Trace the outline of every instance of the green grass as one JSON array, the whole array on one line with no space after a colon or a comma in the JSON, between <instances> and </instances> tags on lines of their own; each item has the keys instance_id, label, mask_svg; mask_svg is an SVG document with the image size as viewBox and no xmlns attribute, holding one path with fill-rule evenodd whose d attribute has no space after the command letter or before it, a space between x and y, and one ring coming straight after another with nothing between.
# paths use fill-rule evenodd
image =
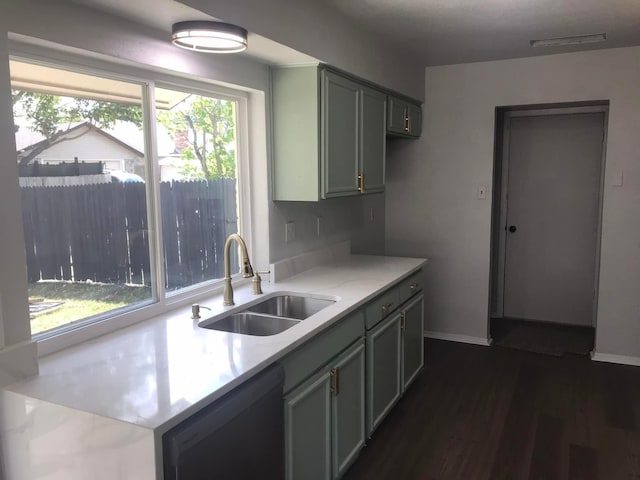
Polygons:
<instances>
[{"instance_id":1,"label":"green grass","mask_svg":"<svg viewBox=\"0 0 640 480\"><path fill-rule=\"evenodd\" d=\"M44 281L29 285L29 299L34 300L40 300L48 302L64 302L61 306L54 310L33 315L31 319L31 326L32 334L43 332L64 325L144 300L151 299L151 291L150 287L122 284L108 284L81 282L49 281Z\"/></svg>"}]
</instances>

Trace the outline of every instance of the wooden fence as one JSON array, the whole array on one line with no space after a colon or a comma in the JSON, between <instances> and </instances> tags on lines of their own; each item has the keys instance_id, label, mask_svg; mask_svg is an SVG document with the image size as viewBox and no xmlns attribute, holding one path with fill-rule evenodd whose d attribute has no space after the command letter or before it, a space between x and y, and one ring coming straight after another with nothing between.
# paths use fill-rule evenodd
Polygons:
<instances>
[{"instance_id":1,"label":"wooden fence","mask_svg":"<svg viewBox=\"0 0 640 480\"><path fill-rule=\"evenodd\" d=\"M29 282L47 279L112 283L150 284L149 232L146 205L145 183L113 183L56 187L22 187L23 217ZM237 231L236 188L235 178L209 181L162 182L160 186L166 289L175 289L223 276L223 247L227 235Z\"/></svg>"}]
</instances>

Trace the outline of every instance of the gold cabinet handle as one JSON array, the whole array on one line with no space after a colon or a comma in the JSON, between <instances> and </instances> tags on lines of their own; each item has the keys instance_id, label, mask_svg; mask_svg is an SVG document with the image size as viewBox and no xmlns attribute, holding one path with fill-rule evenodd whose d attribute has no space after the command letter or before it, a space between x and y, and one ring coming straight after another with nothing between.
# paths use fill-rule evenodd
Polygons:
<instances>
[{"instance_id":1,"label":"gold cabinet handle","mask_svg":"<svg viewBox=\"0 0 640 480\"><path fill-rule=\"evenodd\" d=\"M408 125L407 132L409 132L410 134L411 130L411 116L408 116L407 119L407 123Z\"/></svg>"},{"instance_id":2,"label":"gold cabinet handle","mask_svg":"<svg viewBox=\"0 0 640 480\"><path fill-rule=\"evenodd\" d=\"M381 307L383 313L388 313L393 305L393 303L385 303L387 304L383 304Z\"/></svg>"},{"instance_id":3,"label":"gold cabinet handle","mask_svg":"<svg viewBox=\"0 0 640 480\"><path fill-rule=\"evenodd\" d=\"M331 384L330 389L331 393L332 393L337 396L339 393L340 386L339 383L339 369L337 368L333 368L330 373L331 379Z\"/></svg>"},{"instance_id":4,"label":"gold cabinet handle","mask_svg":"<svg viewBox=\"0 0 640 480\"><path fill-rule=\"evenodd\" d=\"M405 116L405 126L404 128L405 132L409 132L409 117L406 113Z\"/></svg>"},{"instance_id":5,"label":"gold cabinet handle","mask_svg":"<svg viewBox=\"0 0 640 480\"><path fill-rule=\"evenodd\" d=\"M358 180L359 184L358 189L361 193L364 193L365 189L364 184L364 174L360 174L359 176L358 174Z\"/></svg>"},{"instance_id":6,"label":"gold cabinet handle","mask_svg":"<svg viewBox=\"0 0 640 480\"><path fill-rule=\"evenodd\" d=\"M406 327L406 313L404 310L401 314L401 330L404 331L405 331Z\"/></svg>"},{"instance_id":7,"label":"gold cabinet handle","mask_svg":"<svg viewBox=\"0 0 640 480\"><path fill-rule=\"evenodd\" d=\"M415 292L418 287L418 284L416 283L412 283L409 287L412 292Z\"/></svg>"}]
</instances>

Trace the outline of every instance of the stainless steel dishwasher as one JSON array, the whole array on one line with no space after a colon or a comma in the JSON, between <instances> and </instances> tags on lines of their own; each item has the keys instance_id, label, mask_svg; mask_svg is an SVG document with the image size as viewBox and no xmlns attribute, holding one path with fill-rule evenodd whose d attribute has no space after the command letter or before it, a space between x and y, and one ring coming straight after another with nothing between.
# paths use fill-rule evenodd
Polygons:
<instances>
[{"instance_id":1,"label":"stainless steel dishwasher","mask_svg":"<svg viewBox=\"0 0 640 480\"><path fill-rule=\"evenodd\" d=\"M282 480L284 476L284 413L282 393L284 374L281 366L275 364L167 432L163 436L164 480Z\"/></svg>"}]
</instances>

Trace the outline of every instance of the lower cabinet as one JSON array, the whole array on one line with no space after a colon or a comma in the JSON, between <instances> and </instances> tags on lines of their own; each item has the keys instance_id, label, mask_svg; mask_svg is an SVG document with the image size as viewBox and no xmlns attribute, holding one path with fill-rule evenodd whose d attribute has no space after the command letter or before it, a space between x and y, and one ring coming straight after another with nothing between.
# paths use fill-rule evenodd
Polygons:
<instances>
[{"instance_id":1,"label":"lower cabinet","mask_svg":"<svg viewBox=\"0 0 640 480\"><path fill-rule=\"evenodd\" d=\"M285 396L285 434L286 478L290 480L323 480L340 478L355 459L364 445L365 437L365 371L364 340L360 339L316 374Z\"/></svg>"},{"instance_id":2,"label":"lower cabinet","mask_svg":"<svg viewBox=\"0 0 640 480\"><path fill-rule=\"evenodd\" d=\"M405 303L394 313L382 321L367 333L367 434L369 438L422 368L424 363L423 320L423 294Z\"/></svg>"},{"instance_id":3,"label":"lower cabinet","mask_svg":"<svg viewBox=\"0 0 640 480\"><path fill-rule=\"evenodd\" d=\"M410 301L403 307L401 312L402 318L402 347L403 351L402 360L402 391L404 392L424 366L424 303L423 294L417 298Z\"/></svg>"},{"instance_id":4,"label":"lower cabinet","mask_svg":"<svg viewBox=\"0 0 640 480\"><path fill-rule=\"evenodd\" d=\"M367 370L368 374L367 383L367 433L369 437L400 397L401 393L401 371L402 367L401 360L402 350L401 343L402 339L401 330L401 315L398 313L383 321L367 334Z\"/></svg>"},{"instance_id":5,"label":"lower cabinet","mask_svg":"<svg viewBox=\"0 0 640 480\"><path fill-rule=\"evenodd\" d=\"M381 293L366 305L350 314L327 331L311 340L281 360L285 372L284 389L285 444L285 479L290 480L332 480L341 478L357 457L368 438L393 407L423 367L423 314L422 271L417 271Z\"/></svg>"}]
</instances>

